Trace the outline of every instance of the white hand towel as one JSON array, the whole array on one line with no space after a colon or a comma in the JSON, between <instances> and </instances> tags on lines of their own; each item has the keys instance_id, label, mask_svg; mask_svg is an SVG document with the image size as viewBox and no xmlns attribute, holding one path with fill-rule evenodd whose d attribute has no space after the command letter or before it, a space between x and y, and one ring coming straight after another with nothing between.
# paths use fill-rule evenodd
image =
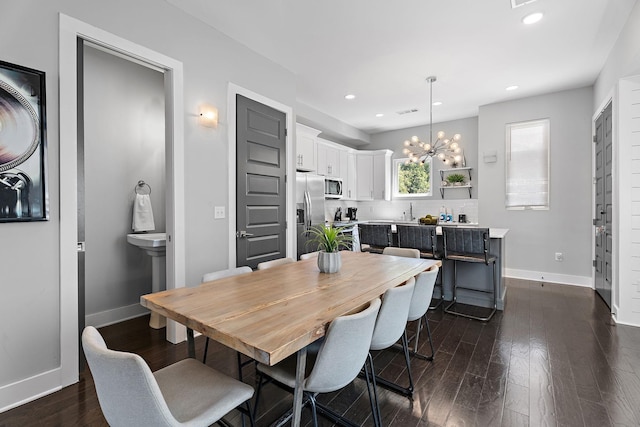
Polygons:
<instances>
[{"instance_id":1,"label":"white hand towel","mask_svg":"<svg viewBox=\"0 0 640 427\"><path fill-rule=\"evenodd\" d=\"M149 231L155 230L154 218L153 215L151 201L148 194L137 194L134 201L133 212L133 218L132 227L134 232Z\"/></svg>"}]
</instances>

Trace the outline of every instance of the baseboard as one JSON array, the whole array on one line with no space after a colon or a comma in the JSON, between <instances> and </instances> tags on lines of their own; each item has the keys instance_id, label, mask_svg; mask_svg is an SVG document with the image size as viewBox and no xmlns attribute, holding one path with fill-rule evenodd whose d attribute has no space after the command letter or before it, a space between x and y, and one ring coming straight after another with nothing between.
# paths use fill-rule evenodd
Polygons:
<instances>
[{"instance_id":1,"label":"baseboard","mask_svg":"<svg viewBox=\"0 0 640 427\"><path fill-rule=\"evenodd\" d=\"M61 374L61 368L57 368L52 370L0 387L0 413L4 412L62 389L60 382Z\"/></svg>"},{"instance_id":2,"label":"baseboard","mask_svg":"<svg viewBox=\"0 0 640 427\"><path fill-rule=\"evenodd\" d=\"M149 314L149 310L143 307L139 304L131 304L133 305L126 306L91 314L85 316L85 324L88 326L93 326L97 328L106 326Z\"/></svg>"},{"instance_id":3,"label":"baseboard","mask_svg":"<svg viewBox=\"0 0 640 427\"><path fill-rule=\"evenodd\" d=\"M511 278L538 281L543 281L549 283L553 283L587 287L594 289L591 277L568 275L553 273L533 271L513 269L505 268L505 276Z\"/></svg>"}]
</instances>

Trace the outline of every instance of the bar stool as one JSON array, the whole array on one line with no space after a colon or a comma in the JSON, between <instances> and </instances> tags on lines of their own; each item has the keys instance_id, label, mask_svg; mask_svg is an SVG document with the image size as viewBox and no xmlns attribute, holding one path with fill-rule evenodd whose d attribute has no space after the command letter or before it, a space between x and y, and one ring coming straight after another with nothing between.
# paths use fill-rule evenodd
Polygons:
<instances>
[{"instance_id":1,"label":"bar stool","mask_svg":"<svg viewBox=\"0 0 640 427\"><path fill-rule=\"evenodd\" d=\"M392 233L391 224L357 224L361 249L364 252L369 252L381 254L385 247L391 246L392 238ZM362 248L363 243L369 246L368 247Z\"/></svg>"},{"instance_id":2,"label":"bar stool","mask_svg":"<svg viewBox=\"0 0 640 427\"><path fill-rule=\"evenodd\" d=\"M445 307L444 312L473 319L483 321L489 321L493 316L497 310L497 286L496 265L497 257L490 254L490 247L489 228L484 228L442 227L444 246L444 259L454 261L454 267L453 294L453 299L451 303ZM487 290L483 290L461 286L457 283L457 262L483 263L486 265L492 264L493 284L493 292ZM485 317L481 317L454 310L457 302L457 290L459 289L476 292L493 293L493 306L489 315Z\"/></svg>"},{"instance_id":3,"label":"bar stool","mask_svg":"<svg viewBox=\"0 0 640 427\"><path fill-rule=\"evenodd\" d=\"M420 250L420 258L431 259L442 259L442 253L437 250L437 245L436 226L432 225L422 225L418 226L406 225L397 225L398 247L414 248ZM441 268L437 277L435 285L439 290L440 297L435 304L430 304L429 309L433 310L440 306L443 302L442 277L443 273Z\"/></svg>"}]
</instances>

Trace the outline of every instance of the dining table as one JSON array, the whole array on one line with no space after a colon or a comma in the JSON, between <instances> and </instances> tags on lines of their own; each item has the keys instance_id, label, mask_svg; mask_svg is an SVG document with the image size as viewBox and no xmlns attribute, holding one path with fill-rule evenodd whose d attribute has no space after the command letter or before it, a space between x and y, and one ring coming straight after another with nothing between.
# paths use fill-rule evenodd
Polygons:
<instances>
[{"instance_id":1,"label":"dining table","mask_svg":"<svg viewBox=\"0 0 640 427\"><path fill-rule=\"evenodd\" d=\"M197 286L177 288L141 296L141 305L152 311L187 326L189 357L195 357L195 345L192 331L196 331L262 363L271 366L297 353L296 381L292 413L292 426L300 425L307 346L323 336L329 323L336 318L362 309L367 303L384 294L386 290L402 284L417 274L441 264L439 260L409 258L361 252L341 251L342 266L337 273L320 273L315 257L241 275L220 279Z\"/></svg>"}]
</instances>

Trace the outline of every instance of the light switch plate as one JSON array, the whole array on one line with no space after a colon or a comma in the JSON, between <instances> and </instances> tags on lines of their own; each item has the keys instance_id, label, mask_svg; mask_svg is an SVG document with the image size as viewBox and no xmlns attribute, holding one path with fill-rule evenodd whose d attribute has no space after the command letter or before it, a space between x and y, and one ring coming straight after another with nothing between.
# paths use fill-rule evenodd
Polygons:
<instances>
[{"instance_id":1,"label":"light switch plate","mask_svg":"<svg viewBox=\"0 0 640 427\"><path fill-rule=\"evenodd\" d=\"M225 207L223 206L216 206L214 209L214 218L217 219L221 219L225 218Z\"/></svg>"}]
</instances>

